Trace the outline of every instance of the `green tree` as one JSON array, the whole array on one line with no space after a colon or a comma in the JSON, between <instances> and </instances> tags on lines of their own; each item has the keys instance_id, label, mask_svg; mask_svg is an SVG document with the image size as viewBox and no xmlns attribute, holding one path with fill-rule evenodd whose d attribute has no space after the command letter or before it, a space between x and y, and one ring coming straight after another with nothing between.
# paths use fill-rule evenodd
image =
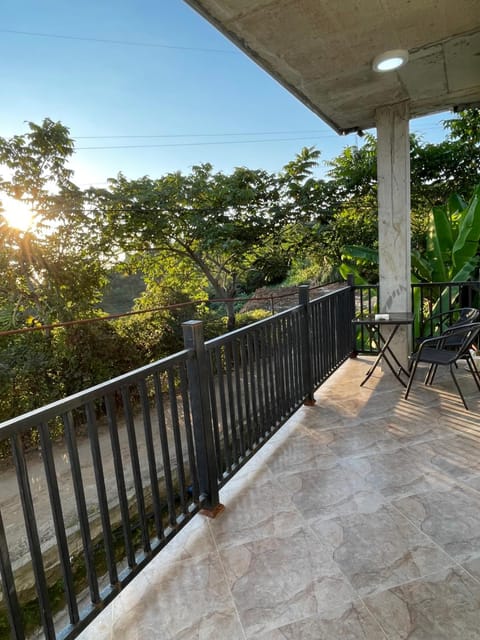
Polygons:
<instances>
[{"instance_id":1,"label":"green tree","mask_svg":"<svg viewBox=\"0 0 480 640\"><path fill-rule=\"evenodd\" d=\"M42 323L69 319L89 312L99 296L104 272L92 217L86 208L82 191L71 182L71 170L67 167L74 147L67 128L60 123L45 119L41 125L29 123L29 132L8 139L0 137L0 168L4 174L0 179L0 199L2 193L26 203L34 213L34 223L29 231L21 232L9 226L0 209L0 265L4 276L0 294L1 321L15 325L31 316Z\"/></svg>"},{"instance_id":2,"label":"green tree","mask_svg":"<svg viewBox=\"0 0 480 640\"><path fill-rule=\"evenodd\" d=\"M203 280L202 296L209 291L217 298L225 301L230 329L234 327L235 318L233 298L242 291L248 279L247 274L267 261L272 267L274 253L277 261L283 257L288 265L289 255L301 240L301 223L310 221L316 210L314 195L319 185L309 178L319 153L312 149L304 149L278 176L265 171L236 168L231 174L215 173L210 164L194 166L190 174L170 173L156 180L146 177L131 181L121 174L110 182L110 189L93 193L99 214L106 222L106 237L109 245L116 244L119 252L147 254L150 258L144 264L148 292L151 288L148 273L148 264L155 274L155 282L164 281L169 270L184 269L187 262ZM176 278L176 286L181 289L180 281Z\"/></svg>"}]
</instances>

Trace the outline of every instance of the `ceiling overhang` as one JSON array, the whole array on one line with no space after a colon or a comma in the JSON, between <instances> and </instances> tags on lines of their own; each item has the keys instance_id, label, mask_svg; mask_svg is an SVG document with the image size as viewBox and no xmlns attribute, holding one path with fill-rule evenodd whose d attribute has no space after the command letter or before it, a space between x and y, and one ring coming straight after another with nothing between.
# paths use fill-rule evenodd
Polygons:
<instances>
[{"instance_id":1,"label":"ceiling overhang","mask_svg":"<svg viewBox=\"0 0 480 640\"><path fill-rule=\"evenodd\" d=\"M185 0L284 86L340 134L375 127L375 113L377 108L407 100L411 117L480 104L480 9L479 0L329 0ZM386 73L376 73L371 66L375 56L389 49L406 49L409 53L409 62L400 69Z\"/></svg>"}]
</instances>

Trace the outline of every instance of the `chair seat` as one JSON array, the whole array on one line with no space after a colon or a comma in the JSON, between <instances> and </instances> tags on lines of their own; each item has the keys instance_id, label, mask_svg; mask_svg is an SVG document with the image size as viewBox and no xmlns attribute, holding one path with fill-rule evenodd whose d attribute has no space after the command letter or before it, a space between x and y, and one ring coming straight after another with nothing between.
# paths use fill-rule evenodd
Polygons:
<instances>
[{"instance_id":1,"label":"chair seat","mask_svg":"<svg viewBox=\"0 0 480 640\"><path fill-rule=\"evenodd\" d=\"M438 349L426 347L422 350L420 361L425 363L445 365L455 362L458 358L458 353L449 349ZM415 359L416 354L413 354L412 358Z\"/></svg>"}]
</instances>

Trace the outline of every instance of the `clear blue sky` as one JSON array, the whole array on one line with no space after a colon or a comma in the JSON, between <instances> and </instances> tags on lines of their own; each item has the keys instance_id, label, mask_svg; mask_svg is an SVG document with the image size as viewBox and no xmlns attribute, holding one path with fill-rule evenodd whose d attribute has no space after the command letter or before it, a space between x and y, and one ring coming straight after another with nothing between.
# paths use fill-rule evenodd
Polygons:
<instances>
[{"instance_id":1,"label":"clear blue sky","mask_svg":"<svg viewBox=\"0 0 480 640\"><path fill-rule=\"evenodd\" d=\"M335 157L344 146L358 142L354 136L340 137L243 54L181 0L85 0L75 3L58 0L14 0L3 3L0 27L0 78L2 94L0 102L0 135L6 137L25 132L25 121L40 122L45 117L60 121L69 128L78 148L71 166L76 170L75 180L83 186L104 181L121 171L130 178L146 175L154 177L176 170L187 172L194 163L211 162L216 170L229 171L237 165L277 171L305 145L314 145L322 151L322 161ZM440 122L450 116L446 113L412 121L412 130L423 134L425 140L436 142L445 137ZM81 149L87 147L157 145L143 148ZM146 136L141 138L103 136Z\"/></svg>"}]
</instances>

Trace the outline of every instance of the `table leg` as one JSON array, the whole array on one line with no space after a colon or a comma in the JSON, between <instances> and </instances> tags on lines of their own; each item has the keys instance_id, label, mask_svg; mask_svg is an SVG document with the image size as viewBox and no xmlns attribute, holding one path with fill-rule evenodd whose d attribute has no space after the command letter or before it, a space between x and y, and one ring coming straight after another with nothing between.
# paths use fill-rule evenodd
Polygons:
<instances>
[{"instance_id":1,"label":"table leg","mask_svg":"<svg viewBox=\"0 0 480 640\"><path fill-rule=\"evenodd\" d=\"M375 360L371 367L367 372L360 386L362 386L367 382L382 359L383 358L395 376L403 386L407 386L400 377L400 373L403 372L408 378L408 373L401 364L389 346L399 328L400 325L393 325L393 329L389 337L385 341L385 339L378 328L379 341L380 345L383 343ZM398 372L393 366L389 360L387 354L391 356L398 367Z\"/></svg>"}]
</instances>

